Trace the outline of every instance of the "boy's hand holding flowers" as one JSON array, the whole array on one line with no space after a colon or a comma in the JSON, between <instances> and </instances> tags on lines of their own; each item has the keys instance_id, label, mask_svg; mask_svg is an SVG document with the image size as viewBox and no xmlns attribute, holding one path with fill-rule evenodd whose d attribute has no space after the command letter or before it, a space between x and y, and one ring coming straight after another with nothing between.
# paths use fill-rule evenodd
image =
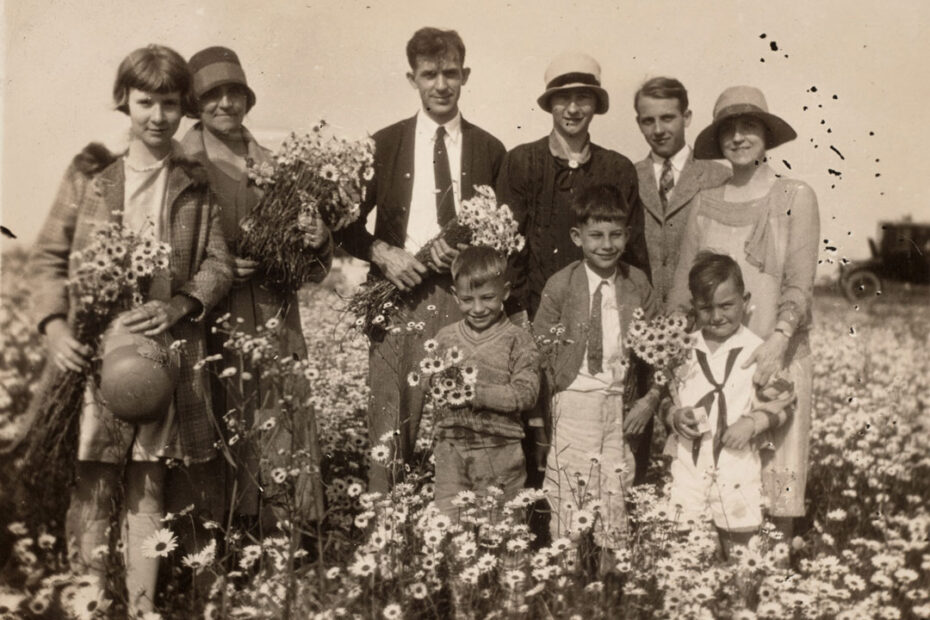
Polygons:
<instances>
[{"instance_id":1,"label":"boy's hand holding flowers","mask_svg":"<svg viewBox=\"0 0 930 620\"><path fill-rule=\"evenodd\" d=\"M74 337L70 327L64 318L56 318L51 320L46 324L45 329L50 357L59 368L64 371L68 370L79 373L83 372L86 367L93 352L91 347L80 342Z\"/></svg>"},{"instance_id":2,"label":"boy's hand holding flowers","mask_svg":"<svg viewBox=\"0 0 930 620\"><path fill-rule=\"evenodd\" d=\"M648 423L652 418L657 410L660 398L657 390L653 389L638 400L624 417L623 422L624 435L637 435L642 433Z\"/></svg>"}]
</instances>

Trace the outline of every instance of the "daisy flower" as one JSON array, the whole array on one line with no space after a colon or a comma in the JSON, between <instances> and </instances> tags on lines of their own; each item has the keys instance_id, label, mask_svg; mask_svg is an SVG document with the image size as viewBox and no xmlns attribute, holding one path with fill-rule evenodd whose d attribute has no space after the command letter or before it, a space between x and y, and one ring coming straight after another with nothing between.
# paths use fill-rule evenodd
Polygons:
<instances>
[{"instance_id":1,"label":"daisy flower","mask_svg":"<svg viewBox=\"0 0 930 620\"><path fill-rule=\"evenodd\" d=\"M241 557L239 563L239 567L245 570L249 569L262 555L262 549L260 545L249 545L243 548Z\"/></svg>"},{"instance_id":2,"label":"daisy flower","mask_svg":"<svg viewBox=\"0 0 930 620\"><path fill-rule=\"evenodd\" d=\"M356 577L366 577L372 574L377 567L377 563L374 554L366 554L364 555L358 555L356 559L349 568L349 572Z\"/></svg>"},{"instance_id":3,"label":"daisy flower","mask_svg":"<svg viewBox=\"0 0 930 620\"><path fill-rule=\"evenodd\" d=\"M431 338L424 341L423 346L424 350L428 353L434 353L438 348L438 342L434 339Z\"/></svg>"},{"instance_id":4,"label":"daisy flower","mask_svg":"<svg viewBox=\"0 0 930 620\"><path fill-rule=\"evenodd\" d=\"M177 537L167 528L162 528L154 533L144 540L141 546L141 550L144 557L151 559L162 557L167 557L178 545Z\"/></svg>"},{"instance_id":5,"label":"daisy flower","mask_svg":"<svg viewBox=\"0 0 930 620\"><path fill-rule=\"evenodd\" d=\"M387 620L397 620L402 617L402 608L396 603L390 603L383 608L382 613L383 617Z\"/></svg>"}]
</instances>

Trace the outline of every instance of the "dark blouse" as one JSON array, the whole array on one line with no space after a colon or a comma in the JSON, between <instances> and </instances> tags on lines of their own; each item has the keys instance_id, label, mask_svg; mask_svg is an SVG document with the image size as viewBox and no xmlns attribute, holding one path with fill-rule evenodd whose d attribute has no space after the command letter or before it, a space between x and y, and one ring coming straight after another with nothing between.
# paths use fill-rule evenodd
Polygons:
<instances>
[{"instance_id":1,"label":"dark blouse","mask_svg":"<svg viewBox=\"0 0 930 620\"><path fill-rule=\"evenodd\" d=\"M511 261L510 279L513 289L508 305L508 313L526 309L531 319L535 314L543 288L548 278L571 262L582 258L581 250L570 239L570 229L574 226L569 206L575 193L586 187L597 184L614 184L632 207L630 223L631 234L622 260L650 274L644 234L644 210L639 195L637 176L633 162L619 153L591 144L591 157L587 162L573 169L567 161L553 156L549 149L548 135L540 140L519 146L507 153L497 183L498 202L509 205L527 241L525 249Z\"/></svg>"}]
</instances>

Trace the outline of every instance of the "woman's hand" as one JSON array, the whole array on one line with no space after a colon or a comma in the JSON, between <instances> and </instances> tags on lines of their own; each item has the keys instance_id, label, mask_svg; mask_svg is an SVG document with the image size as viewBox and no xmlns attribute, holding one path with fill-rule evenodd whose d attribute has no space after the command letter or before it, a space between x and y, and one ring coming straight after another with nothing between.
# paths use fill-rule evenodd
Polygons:
<instances>
[{"instance_id":1,"label":"woman's hand","mask_svg":"<svg viewBox=\"0 0 930 620\"><path fill-rule=\"evenodd\" d=\"M305 234L304 239L307 245L313 249L318 250L325 244L329 237L329 229L323 221L319 214L314 216L308 231Z\"/></svg>"},{"instance_id":2,"label":"woman's hand","mask_svg":"<svg viewBox=\"0 0 930 620\"><path fill-rule=\"evenodd\" d=\"M236 256L234 259L233 269L234 285L239 286L248 281L254 274L259 264L258 262L253 260Z\"/></svg>"},{"instance_id":3,"label":"woman's hand","mask_svg":"<svg viewBox=\"0 0 930 620\"><path fill-rule=\"evenodd\" d=\"M45 327L49 354L50 359L55 363L58 368L64 371L83 372L89 364L89 359L93 352L91 347L83 344L74 338L70 327L64 318L56 318L48 322Z\"/></svg>"},{"instance_id":4,"label":"woman's hand","mask_svg":"<svg viewBox=\"0 0 930 620\"><path fill-rule=\"evenodd\" d=\"M785 365L785 358L788 342L788 337L780 331L774 331L766 341L759 345L742 366L743 370L755 363L757 367L753 377L753 382L758 386L765 386L774 374L784 369Z\"/></svg>"},{"instance_id":5,"label":"woman's hand","mask_svg":"<svg viewBox=\"0 0 930 620\"><path fill-rule=\"evenodd\" d=\"M166 331L195 308L196 302L191 298L184 295L175 295L170 303L159 300L152 300L135 309L122 314L117 320L132 333L140 333L149 337L158 335Z\"/></svg>"}]
</instances>

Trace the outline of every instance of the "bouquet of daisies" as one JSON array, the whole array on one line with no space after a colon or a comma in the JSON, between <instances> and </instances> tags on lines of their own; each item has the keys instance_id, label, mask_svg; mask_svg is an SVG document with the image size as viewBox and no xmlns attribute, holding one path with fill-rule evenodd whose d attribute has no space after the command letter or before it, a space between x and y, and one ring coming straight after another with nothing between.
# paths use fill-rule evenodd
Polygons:
<instances>
[{"instance_id":1,"label":"bouquet of daisies","mask_svg":"<svg viewBox=\"0 0 930 620\"><path fill-rule=\"evenodd\" d=\"M478 370L473 366L463 364L463 356L460 350L454 346L443 352L439 350L438 343L432 338L423 343L426 356L419 362L419 371L411 371L406 379L411 387L422 387L426 392L426 398L436 408L464 406L473 400Z\"/></svg>"},{"instance_id":2,"label":"bouquet of daisies","mask_svg":"<svg viewBox=\"0 0 930 620\"><path fill-rule=\"evenodd\" d=\"M507 257L523 248L526 239L518 233L518 226L509 207L504 204L498 205L495 193L490 186L475 186L475 196L463 202L455 217L443 227L438 236L426 243L415 255L416 259L424 263L430 259L430 246L439 239L443 239L452 247L462 244L492 247ZM389 330L392 316L402 307L403 295L394 285L385 279L377 279L364 284L350 300L348 310L357 317L356 325L362 332L370 334L374 328Z\"/></svg>"},{"instance_id":3,"label":"bouquet of daisies","mask_svg":"<svg viewBox=\"0 0 930 620\"><path fill-rule=\"evenodd\" d=\"M692 339L686 330L687 322L684 316L677 314L656 317L650 321L645 320L643 310L639 308L633 312L633 320L628 331L629 349L635 356L653 369L655 382L660 385L668 385L673 378L675 370L687 360L692 346Z\"/></svg>"},{"instance_id":4,"label":"bouquet of daisies","mask_svg":"<svg viewBox=\"0 0 930 620\"><path fill-rule=\"evenodd\" d=\"M170 246L147 235L138 234L125 228L120 224L110 223L95 230L91 241L84 249L71 253L70 261L77 266L66 285L71 309L69 319L74 339L97 350L102 336L118 314L143 304L153 280L161 271L168 278ZM36 491L49 488L68 488L64 486L50 487L49 476L62 478L62 482L69 484L77 443L77 431L82 399L91 370L84 373L58 371L51 376L46 389L34 399L28 415L34 421L26 442L24 472L27 478L26 484Z\"/></svg>"},{"instance_id":5,"label":"bouquet of daisies","mask_svg":"<svg viewBox=\"0 0 930 620\"><path fill-rule=\"evenodd\" d=\"M264 190L262 198L240 225L240 236L235 245L239 255L258 261L268 283L281 291L290 292L319 277L324 264L309 245L318 219L333 231L343 229L359 217L361 203L365 194L364 184L373 177L374 142L370 139L352 141L330 135L322 121L304 135L291 134L274 156L273 162L249 166L249 181Z\"/></svg>"}]
</instances>

